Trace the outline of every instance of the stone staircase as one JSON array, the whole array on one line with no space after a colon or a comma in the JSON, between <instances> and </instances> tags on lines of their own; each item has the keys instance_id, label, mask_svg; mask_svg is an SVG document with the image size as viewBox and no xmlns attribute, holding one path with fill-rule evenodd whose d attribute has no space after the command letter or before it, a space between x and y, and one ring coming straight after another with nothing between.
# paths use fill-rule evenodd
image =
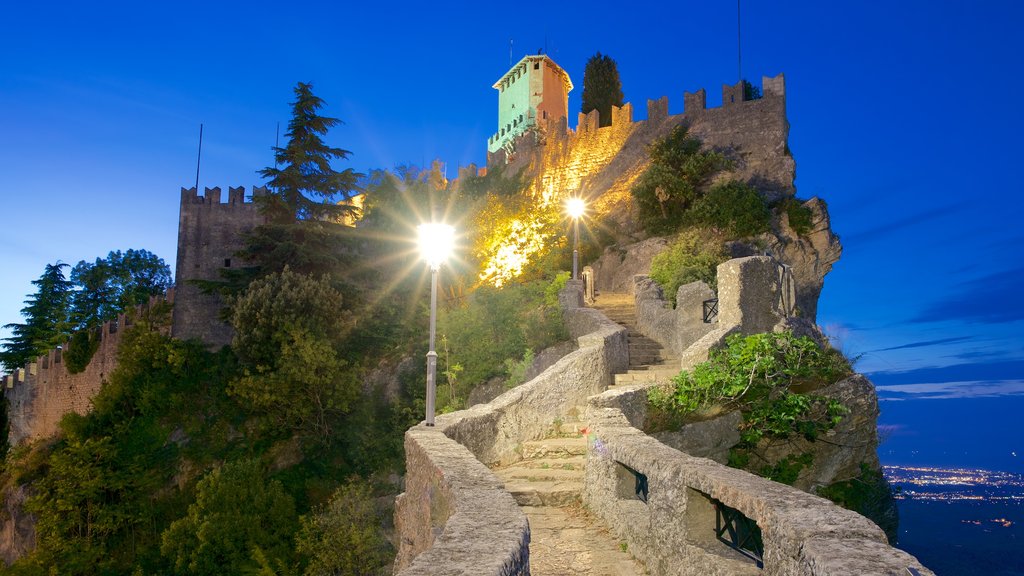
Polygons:
<instances>
[{"instance_id":1,"label":"stone staircase","mask_svg":"<svg viewBox=\"0 0 1024 576\"><path fill-rule=\"evenodd\" d=\"M634 298L631 294L615 293L599 293L592 307L602 311L609 319L628 329L629 364L627 372L614 375L614 385L655 382L665 382L680 372L680 359L669 356L661 345L641 333L637 327L635 304Z\"/></svg>"},{"instance_id":2,"label":"stone staircase","mask_svg":"<svg viewBox=\"0 0 1024 576\"><path fill-rule=\"evenodd\" d=\"M589 514L580 504L588 444L583 425L572 413L554 424L545 439L523 443L521 450L522 461L494 470L526 514L531 527L530 564L532 576L638 576L646 573L642 566L626 552L625 545L612 536L600 521Z\"/></svg>"}]
</instances>

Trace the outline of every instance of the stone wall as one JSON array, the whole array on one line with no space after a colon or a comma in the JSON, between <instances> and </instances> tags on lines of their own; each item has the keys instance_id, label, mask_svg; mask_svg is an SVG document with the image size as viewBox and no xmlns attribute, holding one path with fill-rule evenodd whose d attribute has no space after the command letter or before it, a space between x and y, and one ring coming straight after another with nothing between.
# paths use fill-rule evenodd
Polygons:
<instances>
[{"instance_id":1,"label":"stone wall","mask_svg":"<svg viewBox=\"0 0 1024 576\"><path fill-rule=\"evenodd\" d=\"M223 303L219 295L202 293L192 280L221 280L221 270L245 266L235 254L245 247L245 234L265 221L255 203L245 201L245 187L229 187L228 203L221 203L221 188L206 188L203 196L198 196L196 188L181 189L175 284L177 291L173 320L172 336L181 339L198 338L214 348L230 344L233 334L230 326L218 319ZM266 188L254 187L253 196L266 195Z\"/></svg>"},{"instance_id":2,"label":"stone wall","mask_svg":"<svg viewBox=\"0 0 1024 576\"><path fill-rule=\"evenodd\" d=\"M752 575L819 576L856 574L860 576L906 574L909 566L924 574L933 574L909 554L888 545L882 530L866 518L818 497L715 462L676 451L633 427L622 412L595 402L587 413L587 422L592 438L586 470L584 502L647 567L651 573L662 575ZM758 523L764 543L763 570L758 569L754 562L716 539L714 533L717 501ZM646 479L646 502L638 499L634 488L637 474Z\"/></svg>"},{"instance_id":3,"label":"stone wall","mask_svg":"<svg viewBox=\"0 0 1024 576\"><path fill-rule=\"evenodd\" d=\"M58 348L4 377L5 395L8 405L9 441L12 446L22 442L35 440L53 435L58 431L58 424L65 414L72 412L84 415L92 409L91 401L116 367L118 348L124 329L131 325L132 318L142 314L144 306L135 307L133 314L120 314L117 320L105 322L98 330L100 340L96 351L83 371L75 374L69 372L62 357L70 347L70 343ZM164 300L171 303L175 302L175 291L171 289L164 298L151 297L148 307Z\"/></svg>"}]
</instances>

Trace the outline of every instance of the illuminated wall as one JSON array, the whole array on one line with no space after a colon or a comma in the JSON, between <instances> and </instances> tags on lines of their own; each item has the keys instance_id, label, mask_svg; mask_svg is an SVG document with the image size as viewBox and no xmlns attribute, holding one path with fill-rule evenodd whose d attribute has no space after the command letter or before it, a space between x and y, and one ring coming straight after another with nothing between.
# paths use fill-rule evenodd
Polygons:
<instances>
[{"instance_id":1,"label":"illuminated wall","mask_svg":"<svg viewBox=\"0 0 1024 576\"><path fill-rule=\"evenodd\" d=\"M482 255L485 272L480 280L498 284L515 277L524 260L544 251L556 230L541 231L535 224L542 219L550 219L567 197L580 196L587 200L589 219L603 219L617 237L640 239L644 234L637 224L629 189L650 163L648 147L682 123L688 124L691 134L701 140L705 146L722 152L732 162L732 168L718 177L724 179L736 179L753 184L768 200L794 195L795 164L788 148L789 123L786 117L784 76L762 78L763 98L743 101L742 84L723 86L723 106L707 109L705 89L684 95L684 112L669 114L669 99L647 100L647 119L634 122L632 104L612 109L612 125L600 128L598 111L578 115L577 129L571 130L560 120L538 121L543 138L539 143L524 137L517 141L511 158L502 149L489 154L489 163L507 163L511 174L525 168L531 179L528 192L534 201L531 212L520 216L519 230L538 230L530 242L524 243L521 233L496 246L491 255Z\"/></svg>"}]
</instances>

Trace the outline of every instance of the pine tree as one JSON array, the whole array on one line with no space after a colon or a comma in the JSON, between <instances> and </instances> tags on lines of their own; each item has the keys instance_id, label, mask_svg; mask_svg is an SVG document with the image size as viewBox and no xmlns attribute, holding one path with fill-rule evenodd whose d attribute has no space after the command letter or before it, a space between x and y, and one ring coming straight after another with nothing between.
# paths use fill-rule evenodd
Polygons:
<instances>
[{"instance_id":1,"label":"pine tree","mask_svg":"<svg viewBox=\"0 0 1024 576\"><path fill-rule=\"evenodd\" d=\"M64 270L69 265L58 261L54 264L48 264L40 278L31 283L38 287L36 293L25 300L26 307L20 310L26 322L22 324L16 323L8 324L4 327L12 330L13 335L3 341L0 361L8 371L22 366L53 348L66 342L70 335L70 327L69 317L72 294L72 283L64 277Z\"/></svg>"},{"instance_id":2,"label":"pine tree","mask_svg":"<svg viewBox=\"0 0 1024 576\"><path fill-rule=\"evenodd\" d=\"M601 127L611 126L611 111L613 106L622 107L624 98L616 62L608 56L598 52L588 60L585 68L584 75L581 111L586 114L595 109L599 111Z\"/></svg>"},{"instance_id":3,"label":"pine tree","mask_svg":"<svg viewBox=\"0 0 1024 576\"><path fill-rule=\"evenodd\" d=\"M347 199L358 190L357 180L361 175L349 168L338 172L331 167L331 159L345 159L350 155L350 151L327 146L321 138L330 128L340 123L338 119L318 115L317 110L324 106L323 100L313 94L311 84L299 82L294 89L296 99L292 104L292 116L286 134L288 141L285 147L274 147L276 166L265 168L258 173L269 179L268 186L274 191L262 200L264 212L272 222L285 223L301 220L322 219L336 220L355 209L351 206L337 201Z\"/></svg>"}]
</instances>

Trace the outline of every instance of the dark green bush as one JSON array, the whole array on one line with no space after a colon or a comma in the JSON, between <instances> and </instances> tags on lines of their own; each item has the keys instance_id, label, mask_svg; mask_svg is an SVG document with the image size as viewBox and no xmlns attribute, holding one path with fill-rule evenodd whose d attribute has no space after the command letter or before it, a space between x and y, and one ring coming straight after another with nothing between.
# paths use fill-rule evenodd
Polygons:
<instances>
[{"instance_id":1,"label":"dark green bush","mask_svg":"<svg viewBox=\"0 0 1024 576\"><path fill-rule=\"evenodd\" d=\"M649 148L651 164L632 187L631 192L638 208L640 224L650 233L662 234L675 232L683 224L685 213L698 198L712 176L729 165L722 153L701 149L701 141L690 136L685 125L679 125L664 139L653 143Z\"/></svg>"},{"instance_id":2,"label":"dark green bush","mask_svg":"<svg viewBox=\"0 0 1024 576\"><path fill-rule=\"evenodd\" d=\"M778 203L780 214L784 212L788 217L790 227L799 235L803 236L808 234L812 228L812 211L801 202L794 198L787 198Z\"/></svg>"},{"instance_id":3,"label":"dark green bush","mask_svg":"<svg viewBox=\"0 0 1024 576\"><path fill-rule=\"evenodd\" d=\"M723 247L721 237L711 232L693 228L680 234L667 249L652 260L650 276L661 286L667 299L674 304L678 287L694 281L703 281L713 288L717 285L717 266L729 258Z\"/></svg>"},{"instance_id":4,"label":"dark green bush","mask_svg":"<svg viewBox=\"0 0 1024 576\"><path fill-rule=\"evenodd\" d=\"M724 240L729 240L755 236L770 230L771 213L763 198L753 187L738 181L730 181L713 186L704 196L697 199L687 214L685 219L688 224L715 229L724 234Z\"/></svg>"},{"instance_id":5,"label":"dark green bush","mask_svg":"<svg viewBox=\"0 0 1024 576\"><path fill-rule=\"evenodd\" d=\"M82 372L88 365L98 348L100 340L98 330L94 329L85 329L74 333L71 337L68 350L64 351L62 358L69 373L74 374Z\"/></svg>"}]
</instances>

